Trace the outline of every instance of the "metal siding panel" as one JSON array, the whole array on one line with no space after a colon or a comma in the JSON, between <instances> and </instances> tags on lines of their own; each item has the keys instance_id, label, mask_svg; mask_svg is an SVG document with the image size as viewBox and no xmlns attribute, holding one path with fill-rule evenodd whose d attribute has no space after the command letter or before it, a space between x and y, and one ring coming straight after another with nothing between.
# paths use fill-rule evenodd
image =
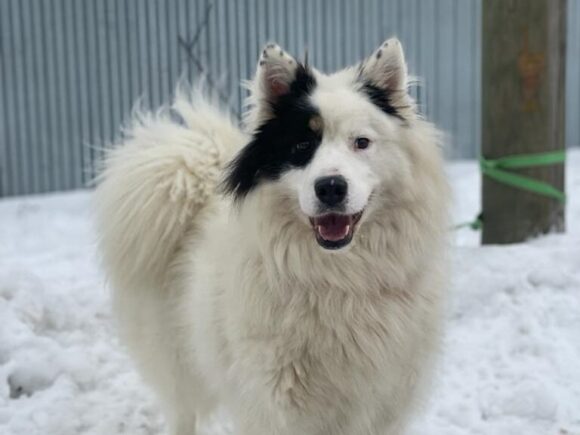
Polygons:
<instances>
[{"instance_id":1,"label":"metal siding panel","mask_svg":"<svg viewBox=\"0 0 580 435\"><path fill-rule=\"evenodd\" d=\"M304 51L306 47L307 43L306 26L306 22L304 18L306 9L305 7L305 3L303 0L299 0L295 2L296 7L295 14L295 26L291 26L294 30L294 43L296 48L296 52L294 53L299 59L303 59Z\"/></svg>"},{"instance_id":2,"label":"metal siding panel","mask_svg":"<svg viewBox=\"0 0 580 435\"><path fill-rule=\"evenodd\" d=\"M567 131L566 142L568 146L576 146L580 145L580 0L568 0L568 21L567 58L566 108L567 112L566 127Z\"/></svg>"},{"instance_id":3,"label":"metal siding panel","mask_svg":"<svg viewBox=\"0 0 580 435\"><path fill-rule=\"evenodd\" d=\"M439 10L436 6L433 11L436 18L437 25L434 26L433 39L432 41L433 45L433 66L430 84L431 94L430 104L432 116L431 120L438 124L439 122L439 116L440 112L439 107L441 92L441 87L439 82L440 74L439 68L440 58L441 33L440 28L442 27L439 19L437 19Z\"/></svg>"},{"instance_id":4,"label":"metal siding panel","mask_svg":"<svg viewBox=\"0 0 580 435\"><path fill-rule=\"evenodd\" d=\"M436 59L438 75L435 84L438 88L438 101L435 102L437 108L436 117L439 126L448 136L448 150L451 156L455 155L457 145L453 136L453 119L455 95L455 85L453 81L454 70L453 63L453 53L455 42L453 39L453 0L441 0L438 2L439 8L439 14L440 26L437 51L438 55Z\"/></svg>"},{"instance_id":5,"label":"metal siding panel","mask_svg":"<svg viewBox=\"0 0 580 435\"><path fill-rule=\"evenodd\" d=\"M22 85L21 90L22 94L20 111L17 113L20 118L20 127L22 130L22 141L21 146L24 152L25 165L27 169L28 179L28 190L35 192L39 192L41 187L39 178L40 172L38 166L39 161L38 154L38 140L37 142L38 129L32 128L36 123L36 111L34 111L35 101L34 97L35 93L32 77L33 64L34 60L32 49L34 43L32 33L32 28L30 12L24 4L19 10L19 23L22 42L22 51L21 55L22 65L22 74L20 78Z\"/></svg>"},{"instance_id":6,"label":"metal siding panel","mask_svg":"<svg viewBox=\"0 0 580 435\"><path fill-rule=\"evenodd\" d=\"M256 13L257 11L257 0L251 0L246 3L247 25L247 51L244 56L248 59L247 74L246 78L250 78L254 73L259 52L261 48L262 42L260 39L260 34L258 24L260 20Z\"/></svg>"},{"instance_id":7,"label":"metal siding panel","mask_svg":"<svg viewBox=\"0 0 580 435\"><path fill-rule=\"evenodd\" d=\"M338 1L333 1L333 6L326 10L330 18L331 37L327 41L327 46L326 50L328 51L331 61L330 71L334 71L347 65L346 58L344 52L341 47L341 40L346 30L342 25L342 19L343 12L341 8L337 7ZM358 22L355 22L355 26L351 26L357 34L358 41L361 41L363 28L358 26Z\"/></svg>"},{"instance_id":8,"label":"metal siding panel","mask_svg":"<svg viewBox=\"0 0 580 435\"><path fill-rule=\"evenodd\" d=\"M340 0L340 6L338 9L341 11L340 18L341 35L340 40L340 53L343 60L346 63L348 59L350 59L352 51L354 53L354 43L353 39L351 35L355 26L352 25L352 17L349 13L349 8L352 4L347 0Z\"/></svg>"},{"instance_id":9,"label":"metal siding panel","mask_svg":"<svg viewBox=\"0 0 580 435\"><path fill-rule=\"evenodd\" d=\"M98 135L91 144L94 148L94 152L91 159L92 177L96 177L95 164L103 158L105 148L108 141L112 126L112 122L110 118L111 89L108 64L110 63L108 49L107 38L108 30L106 1L95 1L95 14L93 18L95 22L96 54L96 72L98 87L99 114Z\"/></svg>"},{"instance_id":10,"label":"metal siding panel","mask_svg":"<svg viewBox=\"0 0 580 435\"><path fill-rule=\"evenodd\" d=\"M55 121L56 109L55 102L56 98L54 86L55 66L54 67L55 60L54 45L52 41L53 27L53 20L51 18L53 7L44 2L40 4L41 10L41 39L43 58L43 79L44 77L43 89L46 97L44 110L46 114L46 128L47 146L46 163L50 177L46 186L47 190L59 190L58 173L58 162L56 157L55 147L57 126Z\"/></svg>"},{"instance_id":11,"label":"metal siding panel","mask_svg":"<svg viewBox=\"0 0 580 435\"><path fill-rule=\"evenodd\" d=\"M226 9L226 39L227 43L226 47L227 53L227 71L232 75L232 79L228 82L228 90L227 95L229 95L228 106L239 107L238 95L236 87L235 80L239 75L237 63L236 46L237 33L236 30L236 17L235 10L228 6Z\"/></svg>"},{"instance_id":12,"label":"metal siding panel","mask_svg":"<svg viewBox=\"0 0 580 435\"><path fill-rule=\"evenodd\" d=\"M56 134L54 137L53 147L55 154L56 163L60 176L58 190L67 190L72 188L71 174L72 170L70 157L71 145L67 134L66 117L67 108L66 99L67 88L66 73L66 51L64 45L65 38L63 34L64 23L63 16L63 4L59 1L54 1L52 9L52 16L53 36L52 40L53 48L55 54L54 67L55 74L54 78L55 94L55 99L54 103L56 110L54 114L56 127Z\"/></svg>"},{"instance_id":13,"label":"metal siding panel","mask_svg":"<svg viewBox=\"0 0 580 435\"><path fill-rule=\"evenodd\" d=\"M402 20L401 13L401 0L391 0L388 5L389 9L389 18L390 28L394 36L401 36L402 34L400 26Z\"/></svg>"},{"instance_id":14,"label":"metal siding panel","mask_svg":"<svg viewBox=\"0 0 580 435\"><path fill-rule=\"evenodd\" d=\"M276 26L274 30L275 38L276 41L279 42L282 47L286 47L288 45L286 37L286 18L284 15L283 4L284 0L271 0L275 10L275 18Z\"/></svg>"},{"instance_id":15,"label":"metal siding panel","mask_svg":"<svg viewBox=\"0 0 580 435\"><path fill-rule=\"evenodd\" d=\"M474 150L473 157L479 156L481 144L481 58L482 51L481 46L481 20L482 0L475 0L472 15L472 19L474 36L472 52L474 53L473 62L473 81L472 85L474 90L473 97L473 104L474 110L473 117L474 121L472 125L474 126L473 136L474 138Z\"/></svg>"},{"instance_id":16,"label":"metal siding panel","mask_svg":"<svg viewBox=\"0 0 580 435\"><path fill-rule=\"evenodd\" d=\"M223 39L220 42L220 48L218 51L218 69L225 79L223 88L225 95L229 95L229 89L226 87L230 80L236 80L232 73L228 68L227 50L222 46L228 41ZM218 18L218 28L217 32L220 37L223 38L226 33L227 26L226 17L226 8L224 0L219 0L216 4L216 15Z\"/></svg>"},{"instance_id":17,"label":"metal siding panel","mask_svg":"<svg viewBox=\"0 0 580 435\"><path fill-rule=\"evenodd\" d=\"M325 69L324 58L324 45L323 41L324 37L323 28L323 20L324 10L322 1L311 2L314 4L313 17L314 41L312 64L319 66L323 70Z\"/></svg>"},{"instance_id":18,"label":"metal siding panel","mask_svg":"<svg viewBox=\"0 0 580 435\"><path fill-rule=\"evenodd\" d=\"M78 118L79 138L76 144L79 148L80 156L80 161L81 183L76 187L82 187L86 186L91 178L90 144L91 134L91 101L89 95L89 89L91 89L91 84L88 79L89 74L88 69L86 48L88 43L87 40L86 28L83 24L84 20L84 12L78 1L71 0L73 11L74 34L73 41L74 46L75 74L75 103L74 112L77 113Z\"/></svg>"},{"instance_id":19,"label":"metal siding panel","mask_svg":"<svg viewBox=\"0 0 580 435\"><path fill-rule=\"evenodd\" d=\"M7 132L5 116L7 108L5 99L6 95L5 86L6 79L3 66L6 62L3 54L6 52L5 41L7 41L6 35L2 32L4 28L1 17L0 20L0 198L6 194L8 179L6 170L7 154L8 147L7 142ZM0 1L0 16L6 15L5 4Z\"/></svg>"},{"instance_id":20,"label":"metal siding panel","mask_svg":"<svg viewBox=\"0 0 580 435\"><path fill-rule=\"evenodd\" d=\"M372 30L368 24L370 15L369 16L371 3L370 0L357 0L359 11L359 19L355 26L359 35L358 38L358 57L361 58L367 55L371 49L371 45L368 36L369 32ZM344 29L340 24L342 20L337 20L337 35L336 44L340 43L340 37L343 33ZM352 59L348 62L345 62L346 58L339 62L339 67L343 67L346 63L351 64L355 63L360 59ZM336 8L336 12L339 17L344 13L341 9ZM373 48L375 44L372 44Z\"/></svg>"},{"instance_id":21,"label":"metal siding panel","mask_svg":"<svg viewBox=\"0 0 580 435\"><path fill-rule=\"evenodd\" d=\"M402 26L404 30L404 43L406 48L405 51L407 61L409 65L410 71L417 71L418 67L417 54L417 48L416 29L417 25L416 12L416 0L406 0L402 9L403 19Z\"/></svg>"},{"instance_id":22,"label":"metal siding panel","mask_svg":"<svg viewBox=\"0 0 580 435\"><path fill-rule=\"evenodd\" d=\"M208 66L214 80L216 82L216 86L219 86L220 78L220 72L217 66L217 63L219 58L218 51L219 35L217 32L217 27L216 23L217 17L217 11L213 0L206 0L206 5L211 5L211 11L209 15L207 30L207 40L208 62Z\"/></svg>"},{"instance_id":23,"label":"metal siding panel","mask_svg":"<svg viewBox=\"0 0 580 435\"><path fill-rule=\"evenodd\" d=\"M315 2L307 1L304 5L305 7L306 27L307 43L308 57L310 63L314 63L317 49L316 44L316 34L317 30L315 12Z\"/></svg>"},{"instance_id":24,"label":"metal siding panel","mask_svg":"<svg viewBox=\"0 0 580 435\"><path fill-rule=\"evenodd\" d=\"M137 91L140 98L140 104L147 106L149 106L151 100L150 91L148 86L151 81L151 77L149 65L149 47L150 49L149 33L147 25L147 1L134 2L137 7L135 13L137 20L137 28L136 32L138 36L135 42L136 44L135 50L138 54L137 61L138 78L139 86Z\"/></svg>"},{"instance_id":25,"label":"metal siding panel","mask_svg":"<svg viewBox=\"0 0 580 435\"><path fill-rule=\"evenodd\" d=\"M14 1L10 1L7 13L9 24L8 23L9 32L12 36L11 41L11 50L9 58L10 73L7 77L11 84L8 89L8 94L11 94L10 112L12 112L12 121L8 125L12 130L13 134L11 143L12 147L12 159L11 164L13 172L14 184L17 194L21 194L29 190L28 181L28 176L25 164L27 158L23 143L22 114L19 112L23 104L21 100L22 96L22 68L21 64L22 54L24 50L22 42L22 34L18 17L18 6Z\"/></svg>"},{"instance_id":26,"label":"metal siding panel","mask_svg":"<svg viewBox=\"0 0 580 435\"><path fill-rule=\"evenodd\" d=\"M214 66L214 56L216 55L215 46L215 42L212 36L215 38L216 35L212 34L211 29L212 19L215 15L213 0L205 0L204 5L207 12L206 24L205 33L206 38L205 39L204 50L206 54L206 60L208 71L212 77L215 77L217 71Z\"/></svg>"},{"instance_id":27,"label":"metal siding panel","mask_svg":"<svg viewBox=\"0 0 580 435\"><path fill-rule=\"evenodd\" d=\"M120 123L124 121L128 108L128 102L130 99L129 90L130 92L129 81L130 81L127 70L129 65L128 46L126 36L122 25L126 20L126 0L118 0L113 3L113 8L114 14L112 26L114 28L115 38L112 38L112 42L115 47L116 63L112 70L118 84L117 89L118 112L117 117ZM116 134L119 128L117 127Z\"/></svg>"},{"instance_id":28,"label":"metal siding panel","mask_svg":"<svg viewBox=\"0 0 580 435\"><path fill-rule=\"evenodd\" d=\"M62 43L64 61L62 67L63 74L61 78L63 91L62 96L60 101L63 130L63 134L60 145L67 148L66 161L68 177L66 189L73 189L82 185L82 167L80 151L80 145L81 141L79 131L79 112L75 108L75 100L74 73L77 66L75 58L73 27L74 19L73 15L72 2L69 0L61 0L62 22Z\"/></svg>"},{"instance_id":29,"label":"metal siding panel","mask_svg":"<svg viewBox=\"0 0 580 435\"><path fill-rule=\"evenodd\" d=\"M284 48L292 55L296 55L298 51L298 48L296 44L295 32L296 18L296 7L289 7L290 2L286 1L282 1L281 8L282 15L284 18ZM295 6L299 3L297 2L292 6Z\"/></svg>"},{"instance_id":30,"label":"metal siding panel","mask_svg":"<svg viewBox=\"0 0 580 435\"><path fill-rule=\"evenodd\" d=\"M457 118L458 116L458 95L460 91L457 80L459 63L458 61L459 51L457 29L459 17L458 10L458 0L450 0L451 14L451 37L450 42L452 47L451 58L447 60L451 66L450 70L451 78L449 85L452 95L450 105L451 103L451 109L449 123L449 129L452 136L453 152L452 156L456 156L460 154L460 144Z\"/></svg>"},{"instance_id":31,"label":"metal siding panel","mask_svg":"<svg viewBox=\"0 0 580 435\"><path fill-rule=\"evenodd\" d=\"M128 51L127 72L129 77L128 98L128 108L132 109L136 103L137 99L142 96L143 90L141 79L143 67L140 61L140 50L139 35L140 23L139 10L137 7L138 2L125 0L124 4L125 14L125 19L123 24L125 31L125 39Z\"/></svg>"},{"instance_id":32,"label":"metal siding panel","mask_svg":"<svg viewBox=\"0 0 580 435\"><path fill-rule=\"evenodd\" d=\"M189 1L186 4L186 41L190 44L192 43L198 30L199 25L196 7L196 3ZM199 48L196 44L188 48L189 55L189 75L188 77L190 81L195 82L201 78L199 69L194 60L194 59L199 59Z\"/></svg>"},{"instance_id":33,"label":"metal siding panel","mask_svg":"<svg viewBox=\"0 0 580 435\"><path fill-rule=\"evenodd\" d=\"M188 25L186 11L186 6L187 0L178 0L176 11L177 14L176 19L175 43L177 47L177 56L179 64L179 78L185 80L188 78L188 70L189 60L187 52L180 42L187 38L187 27Z\"/></svg>"},{"instance_id":34,"label":"metal siding panel","mask_svg":"<svg viewBox=\"0 0 580 435\"><path fill-rule=\"evenodd\" d=\"M242 56L240 52L243 48L244 43L243 39L245 35L244 34L245 25L243 21L243 12L241 2L234 2L232 9L232 15L234 27L231 29L234 36L232 48L232 62L233 60L234 73L238 80L232 81L231 85L236 102L236 107L240 107L243 103L242 98L242 91L239 85L239 80L243 79L244 70Z\"/></svg>"},{"instance_id":35,"label":"metal siding panel","mask_svg":"<svg viewBox=\"0 0 580 435\"><path fill-rule=\"evenodd\" d=\"M417 42L420 47L420 58L419 62L420 66L416 73L422 84L421 93L421 111L428 119L432 119L434 110L432 106L434 90L435 52L435 46L436 42L435 35L435 27L433 24L433 18L435 15L435 0L423 0L422 5L419 11L418 24L420 31L420 35Z\"/></svg>"},{"instance_id":36,"label":"metal siding panel","mask_svg":"<svg viewBox=\"0 0 580 435\"><path fill-rule=\"evenodd\" d=\"M10 62L11 44L12 40L8 22L10 20L8 0L4 0L0 5L0 87L1 91L0 98L0 111L1 121L0 136L1 140L0 147L0 176L1 174L0 196L12 195L14 191L13 148L13 129L12 120L15 113L11 109L11 104L9 96L9 87L10 73L9 68Z\"/></svg>"},{"instance_id":37,"label":"metal siding panel","mask_svg":"<svg viewBox=\"0 0 580 435\"><path fill-rule=\"evenodd\" d=\"M320 44L320 54L322 61L322 67L323 71L328 72L332 71L332 51L329 46L329 42L327 42L332 40L332 29L330 24L331 18L329 13L331 5L330 2L332 0L321 0L323 14L322 15L322 32Z\"/></svg>"},{"instance_id":38,"label":"metal siding panel","mask_svg":"<svg viewBox=\"0 0 580 435\"><path fill-rule=\"evenodd\" d=\"M259 51L257 38L256 19L254 12L255 10L253 3L247 1L244 5L244 16L245 30L246 34L244 40L245 46L244 51L240 54L245 66L245 72L242 78L244 80L248 80L252 78L255 70ZM244 102L248 94L246 88L239 85L242 89Z\"/></svg>"},{"instance_id":39,"label":"metal siding panel","mask_svg":"<svg viewBox=\"0 0 580 435\"><path fill-rule=\"evenodd\" d=\"M208 17L207 12L207 7L204 1L198 0L195 2L195 26L193 38L195 38L195 45L196 55L204 69L198 70L198 74L207 74L207 54L205 50L206 30L207 23L206 21ZM240 2L235 2L235 7Z\"/></svg>"},{"instance_id":40,"label":"metal siding panel","mask_svg":"<svg viewBox=\"0 0 580 435\"><path fill-rule=\"evenodd\" d=\"M106 141L104 147L110 147L117 137L122 118L121 112L122 108L122 74L120 74L120 64L124 63L120 58L119 54L121 38L117 26L118 17L116 9L116 3L120 0L104 0L105 10L105 24L104 29L105 33L106 55L105 61L107 65L107 102L106 106L108 114L108 118L109 123L104 136Z\"/></svg>"},{"instance_id":41,"label":"metal siding panel","mask_svg":"<svg viewBox=\"0 0 580 435\"><path fill-rule=\"evenodd\" d=\"M157 7L157 1L153 2L149 1L147 4L147 32L149 44L147 48L149 56L148 61L149 61L148 66L150 75L149 90L150 101L151 107L158 107L161 103L160 76L161 78L160 65L160 54L159 27Z\"/></svg>"},{"instance_id":42,"label":"metal siding panel","mask_svg":"<svg viewBox=\"0 0 580 435\"><path fill-rule=\"evenodd\" d=\"M225 108L231 108L229 101L229 93L228 86L230 81L235 80L235 74L227 69L227 61L225 49L223 49L224 43L223 37L226 25L225 19L224 2L218 1L214 3L212 14L214 18L214 26L212 47L214 63L214 90L219 96L220 105Z\"/></svg>"},{"instance_id":43,"label":"metal siding panel","mask_svg":"<svg viewBox=\"0 0 580 435\"><path fill-rule=\"evenodd\" d=\"M264 16L264 5L262 0L254 0L254 10L253 12L256 20L257 38L256 55L255 55L257 59L258 52L268 41L268 36L266 32L266 20Z\"/></svg>"},{"instance_id":44,"label":"metal siding panel","mask_svg":"<svg viewBox=\"0 0 580 435\"><path fill-rule=\"evenodd\" d=\"M281 0L280 4L278 5L279 11L279 16L281 25L283 46L288 48L286 49L292 53L295 49L290 38L290 34L289 27L291 27L292 19L291 13L289 10L289 1L285 0Z\"/></svg>"},{"instance_id":45,"label":"metal siding panel","mask_svg":"<svg viewBox=\"0 0 580 435\"><path fill-rule=\"evenodd\" d=\"M167 71L167 77L165 97L165 102L169 101L169 96L171 96L174 90L179 74L178 69L179 71L177 56L178 42L176 32L177 27L176 25L177 21L175 13L177 6L177 0L165 0L164 5L165 12L164 15L165 19L163 24L164 30L165 45L163 48L166 53Z\"/></svg>"},{"instance_id":46,"label":"metal siding panel","mask_svg":"<svg viewBox=\"0 0 580 435\"><path fill-rule=\"evenodd\" d=\"M12 17L15 21L16 27L15 31L18 36L18 40L17 55L14 60L17 73L16 77L17 85L16 89L17 101L16 107L17 127L20 131L20 140L18 153L20 162L19 167L23 192L30 191L34 191L35 186L35 175L30 164L34 157L34 149L29 148L30 140L30 130L27 124L31 120L28 118L29 94L29 87L27 60L27 55L29 50L30 36L27 30L22 7L16 7Z\"/></svg>"},{"instance_id":47,"label":"metal siding panel","mask_svg":"<svg viewBox=\"0 0 580 435\"><path fill-rule=\"evenodd\" d=\"M168 96L172 93L171 84L171 72L170 61L168 55L168 45L169 43L167 35L167 5L165 1L156 1L156 7L157 38L158 44L158 60L156 68L158 75L157 86L159 98L159 105L167 104L169 99Z\"/></svg>"},{"instance_id":48,"label":"metal siding panel","mask_svg":"<svg viewBox=\"0 0 580 435\"><path fill-rule=\"evenodd\" d=\"M471 6L467 2L463 2L455 0L454 9L455 48L453 60L454 80L455 86L453 124L452 130L454 133L456 143L458 148L454 157L467 157L470 153L470 149L472 146L470 134L472 129L471 121L472 119L470 115L473 110L472 103L470 96L470 85L469 80L472 66L470 60L471 45L470 18L470 10Z\"/></svg>"},{"instance_id":49,"label":"metal siding panel","mask_svg":"<svg viewBox=\"0 0 580 435\"><path fill-rule=\"evenodd\" d=\"M235 10L237 27L236 32L237 35L235 51L236 55L237 71L239 80L234 83L238 97L238 106L241 107L244 101L245 96L245 92L242 86L240 86L240 80L247 79L249 75L247 66L248 50L247 37L248 33L245 2L236 2Z\"/></svg>"},{"instance_id":50,"label":"metal siding panel","mask_svg":"<svg viewBox=\"0 0 580 435\"><path fill-rule=\"evenodd\" d=\"M94 178L93 162L95 161L96 147L98 146L101 129L101 93L99 77L98 58L98 38L96 22L96 2L91 3L87 3L83 15L83 26L80 30L86 33L85 43L86 79L86 83L88 87L88 103L90 107L89 114L89 125L87 141L87 151L85 155L85 160L87 171L86 176L89 181ZM88 5L92 6L90 9Z\"/></svg>"},{"instance_id":51,"label":"metal siding panel","mask_svg":"<svg viewBox=\"0 0 580 435\"><path fill-rule=\"evenodd\" d=\"M379 0L368 0L365 17L365 46L368 51L369 47L373 47L379 45L387 36L380 34L378 25L379 21L378 14L379 16Z\"/></svg>"}]
</instances>

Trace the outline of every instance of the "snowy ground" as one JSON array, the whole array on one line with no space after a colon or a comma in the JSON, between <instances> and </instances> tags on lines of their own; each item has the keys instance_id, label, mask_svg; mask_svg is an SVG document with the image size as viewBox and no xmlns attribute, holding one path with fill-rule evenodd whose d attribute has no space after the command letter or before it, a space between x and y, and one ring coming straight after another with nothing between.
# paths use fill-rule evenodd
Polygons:
<instances>
[{"instance_id":1,"label":"snowy ground","mask_svg":"<svg viewBox=\"0 0 580 435\"><path fill-rule=\"evenodd\" d=\"M138 378L115 338L103 279L96 266L93 235L90 224L90 193L74 193L0 201L0 435L163 434L163 422L152 396ZM568 232L509 247L478 247L478 235L467 229L457 232L453 287L447 317L448 331L438 377L431 399L412 435L449 435L472 434L580 435L580 150L570 153L568 168ZM479 177L474 162L452 164L449 170L457 194L456 221L470 220L478 210ZM206 434L228 434L227 424L213 423Z\"/></svg>"}]
</instances>

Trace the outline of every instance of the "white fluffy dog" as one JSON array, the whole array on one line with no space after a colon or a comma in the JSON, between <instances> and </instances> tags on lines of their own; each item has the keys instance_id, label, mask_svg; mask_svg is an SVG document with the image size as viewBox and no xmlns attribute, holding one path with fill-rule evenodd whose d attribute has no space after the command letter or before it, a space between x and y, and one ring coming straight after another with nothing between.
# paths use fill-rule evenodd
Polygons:
<instances>
[{"instance_id":1,"label":"white fluffy dog","mask_svg":"<svg viewBox=\"0 0 580 435\"><path fill-rule=\"evenodd\" d=\"M442 294L445 286L448 191L435 128L419 117L407 92L407 69L399 40L390 39L358 66L326 75L298 61L272 43L264 47L252 85L244 132L198 97L187 98L179 94L170 110L154 115L142 115L128 133L125 143L109 153L96 198L102 255L115 294L114 303L123 338L145 379L153 386L165 408L172 435L195 435L198 420L222 404L231 412L238 435L381 435L402 433L410 411L425 383L438 342Z\"/></svg>"}]
</instances>

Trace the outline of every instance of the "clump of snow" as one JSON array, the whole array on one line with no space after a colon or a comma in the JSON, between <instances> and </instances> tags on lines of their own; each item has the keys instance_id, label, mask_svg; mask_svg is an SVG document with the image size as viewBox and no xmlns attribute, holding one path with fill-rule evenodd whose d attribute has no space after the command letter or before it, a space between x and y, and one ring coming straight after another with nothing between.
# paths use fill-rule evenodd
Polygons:
<instances>
[{"instance_id":1,"label":"clump of snow","mask_svg":"<svg viewBox=\"0 0 580 435\"><path fill-rule=\"evenodd\" d=\"M141 381L116 339L105 282L99 272L90 220L90 192L77 192L44 196L0 200L0 433L6 435L141 434L154 435L164 433L164 423L153 395ZM521 245L478 247L479 234L467 229L457 231L452 285L448 307L446 340L432 394L410 433L414 435L520 434L533 435L580 435L580 151L570 151L567 165L568 227L566 234L549 235ZM449 164L449 172L456 194L456 221L473 220L479 208L479 175L474 161ZM205 427L205 435L230 434L232 428L226 417L219 415Z\"/></svg>"},{"instance_id":2,"label":"clump of snow","mask_svg":"<svg viewBox=\"0 0 580 435\"><path fill-rule=\"evenodd\" d=\"M152 396L143 386L117 341L110 313L108 298L103 279L98 270L90 222L90 194L80 193L9 199L0 201L0 433L5 435L140 434L161 433L162 421Z\"/></svg>"}]
</instances>

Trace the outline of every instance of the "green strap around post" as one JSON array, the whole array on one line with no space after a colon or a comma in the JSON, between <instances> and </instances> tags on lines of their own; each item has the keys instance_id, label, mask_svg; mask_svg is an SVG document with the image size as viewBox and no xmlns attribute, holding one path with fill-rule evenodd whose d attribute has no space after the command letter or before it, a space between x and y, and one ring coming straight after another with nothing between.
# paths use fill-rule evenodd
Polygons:
<instances>
[{"instance_id":1,"label":"green strap around post","mask_svg":"<svg viewBox=\"0 0 580 435\"><path fill-rule=\"evenodd\" d=\"M563 203L566 203L566 196L564 192L545 182L536 180L530 177L517 174L507 171L510 169L516 169L543 166L564 163L566 157L565 150L558 150L549 152L508 156L496 159L486 159L480 156L480 167L483 174L497 181L511 186L517 188L555 199ZM455 225L453 229L460 229L466 227L476 230L480 230L484 222L481 214L473 221Z\"/></svg>"},{"instance_id":2,"label":"green strap around post","mask_svg":"<svg viewBox=\"0 0 580 435\"><path fill-rule=\"evenodd\" d=\"M452 228L454 230L458 230L464 228L469 228L475 231L476 231L482 228L483 222L480 216L478 216L475 220L454 225Z\"/></svg>"},{"instance_id":3,"label":"green strap around post","mask_svg":"<svg viewBox=\"0 0 580 435\"><path fill-rule=\"evenodd\" d=\"M543 166L561 163L564 163L566 155L564 150L543 153L509 156L491 160L480 157L480 167L483 174L499 182L518 188L532 192L555 199L561 202L565 202L566 198L565 193L551 185L545 182L539 181L529 177L513 173L508 171L510 169L516 169Z\"/></svg>"}]
</instances>

